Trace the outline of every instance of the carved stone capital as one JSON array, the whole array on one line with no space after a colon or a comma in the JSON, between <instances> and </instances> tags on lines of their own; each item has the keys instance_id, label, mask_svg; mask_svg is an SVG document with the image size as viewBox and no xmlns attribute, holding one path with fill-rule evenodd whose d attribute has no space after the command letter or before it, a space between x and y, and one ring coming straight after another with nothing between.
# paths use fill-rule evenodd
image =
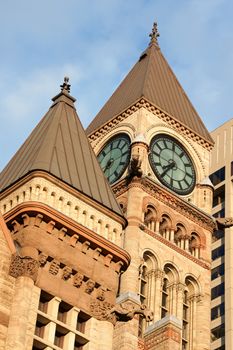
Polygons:
<instances>
[{"instance_id":1,"label":"carved stone capital","mask_svg":"<svg viewBox=\"0 0 233 350\"><path fill-rule=\"evenodd\" d=\"M156 279L161 279L162 281L165 275L165 272L162 270L158 269L154 271L154 275Z\"/></svg>"},{"instance_id":2,"label":"carved stone capital","mask_svg":"<svg viewBox=\"0 0 233 350\"><path fill-rule=\"evenodd\" d=\"M16 254L14 254L13 256L12 254L11 262L9 270L9 274L13 277L17 278L18 277L23 276L30 277L35 283L38 274L39 264L37 260L28 256L22 257Z\"/></svg>"},{"instance_id":3,"label":"carved stone capital","mask_svg":"<svg viewBox=\"0 0 233 350\"><path fill-rule=\"evenodd\" d=\"M202 295L200 294L192 294L194 295L190 295L188 298L188 300L190 303L194 302L192 303L197 303L201 301L202 299Z\"/></svg>"},{"instance_id":4,"label":"carved stone capital","mask_svg":"<svg viewBox=\"0 0 233 350\"><path fill-rule=\"evenodd\" d=\"M176 287L178 292L184 293L183 292L185 291L186 285L181 283L178 283Z\"/></svg>"}]
</instances>

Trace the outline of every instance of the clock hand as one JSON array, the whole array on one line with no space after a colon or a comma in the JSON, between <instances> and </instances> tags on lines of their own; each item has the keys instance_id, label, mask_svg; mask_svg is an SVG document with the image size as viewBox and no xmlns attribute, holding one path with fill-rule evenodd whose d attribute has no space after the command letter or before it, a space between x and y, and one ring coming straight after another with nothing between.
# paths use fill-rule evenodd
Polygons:
<instances>
[{"instance_id":1,"label":"clock hand","mask_svg":"<svg viewBox=\"0 0 233 350\"><path fill-rule=\"evenodd\" d=\"M163 167L164 171L159 175L162 177L171 169L177 164L173 161L167 165Z\"/></svg>"},{"instance_id":2,"label":"clock hand","mask_svg":"<svg viewBox=\"0 0 233 350\"><path fill-rule=\"evenodd\" d=\"M104 174L105 172L105 171L109 169L114 161L112 158L110 158L107 163L104 169L103 170Z\"/></svg>"}]
</instances>

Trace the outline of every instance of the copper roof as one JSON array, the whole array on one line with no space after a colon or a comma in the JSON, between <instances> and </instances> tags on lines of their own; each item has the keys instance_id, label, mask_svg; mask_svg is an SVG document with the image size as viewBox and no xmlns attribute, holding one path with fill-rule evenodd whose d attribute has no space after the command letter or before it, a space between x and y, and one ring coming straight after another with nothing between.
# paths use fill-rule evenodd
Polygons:
<instances>
[{"instance_id":1,"label":"copper roof","mask_svg":"<svg viewBox=\"0 0 233 350\"><path fill-rule=\"evenodd\" d=\"M157 42L158 32L152 33L150 45L142 54L137 62L122 82L100 111L88 127L86 131L89 135L106 123L127 109L142 97L150 102L155 106L159 108L206 140L212 144L213 141L208 131L187 96L167 62L160 49Z\"/></svg>"},{"instance_id":2,"label":"copper roof","mask_svg":"<svg viewBox=\"0 0 233 350\"><path fill-rule=\"evenodd\" d=\"M123 215L119 207L112 191L101 169L94 153L85 134L84 130L79 119L74 106L75 99L69 93L69 86L66 81L62 86L62 91L52 99L54 103L21 147L0 174L0 187L1 191L5 189L32 171L41 170L50 174L70 185L74 188L108 208L121 215Z\"/></svg>"}]
</instances>

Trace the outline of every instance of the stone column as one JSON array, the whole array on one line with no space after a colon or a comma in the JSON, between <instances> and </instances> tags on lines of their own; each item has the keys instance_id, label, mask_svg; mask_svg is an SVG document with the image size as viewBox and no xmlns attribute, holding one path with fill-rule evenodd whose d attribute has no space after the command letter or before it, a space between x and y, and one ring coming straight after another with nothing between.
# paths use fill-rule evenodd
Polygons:
<instances>
[{"instance_id":1,"label":"stone column","mask_svg":"<svg viewBox=\"0 0 233 350\"><path fill-rule=\"evenodd\" d=\"M99 336L98 334L99 339L99 343L98 350L112 350L113 342L113 333L114 329L113 324L107 321L101 321L99 329ZM122 348L121 348L122 350L124 349Z\"/></svg>"},{"instance_id":2,"label":"stone column","mask_svg":"<svg viewBox=\"0 0 233 350\"><path fill-rule=\"evenodd\" d=\"M9 273L12 276L16 278L15 284L14 295L12 302L8 328L5 347L5 350L28 350L32 348L33 338L30 333L32 327L30 318L32 305L35 301L33 303L34 281L36 280L38 271L38 264L37 260L32 257L26 256L22 258L15 254L12 257ZM35 254L36 256L37 252L36 250ZM31 339L28 338L31 336Z\"/></svg>"},{"instance_id":3,"label":"stone column","mask_svg":"<svg viewBox=\"0 0 233 350\"><path fill-rule=\"evenodd\" d=\"M138 181L132 181L129 187L128 194L128 198L127 215L128 225L125 230L124 249L126 249L131 256L131 262L126 272L122 275L120 293L125 293L129 292L138 294L139 282L139 267L141 263L141 259L139 253L139 244L141 236L141 231L139 227L141 223L141 215L143 199L144 194Z\"/></svg>"},{"instance_id":4,"label":"stone column","mask_svg":"<svg viewBox=\"0 0 233 350\"><path fill-rule=\"evenodd\" d=\"M74 329L76 329L78 315L80 310L75 307L72 308L72 309L67 312L66 320L66 324L73 328ZM75 340L75 333L73 332L68 332L65 336L63 345L64 349L72 349L74 348Z\"/></svg>"},{"instance_id":5,"label":"stone column","mask_svg":"<svg viewBox=\"0 0 233 350\"><path fill-rule=\"evenodd\" d=\"M183 318L183 305L184 295L184 291L186 287L184 284L180 283L177 286L177 315L176 315L179 320L182 320Z\"/></svg>"},{"instance_id":6,"label":"stone column","mask_svg":"<svg viewBox=\"0 0 233 350\"><path fill-rule=\"evenodd\" d=\"M170 241L174 243L174 234L175 230L172 228L170 231Z\"/></svg>"},{"instance_id":7,"label":"stone column","mask_svg":"<svg viewBox=\"0 0 233 350\"><path fill-rule=\"evenodd\" d=\"M161 297L162 287L164 275L164 271L158 269L155 273L155 295L153 308L154 316L154 322L159 320L161 317Z\"/></svg>"},{"instance_id":8,"label":"stone column","mask_svg":"<svg viewBox=\"0 0 233 350\"><path fill-rule=\"evenodd\" d=\"M60 301L61 303L61 299L57 297L55 297L49 301L48 304L47 313L50 317L51 315L53 319L57 319L58 312ZM44 339L52 343L54 342L55 335L56 329L56 323L51 321L45 326L44 333Z\"/></svg>"},{"instance_id":9,"label":"stone column","mask_svg":"<svg viewBox=\"0 0 233 350\"><path fill-rule=\"evenodd\" d=\"M197 299L196 306L196 312L197 313L192 316L195 317L196 327L196 343L195 350L199 350L208 349L210 348L210 336L209 338L210 330L210 317L209 313L210 307L210 295L206 293L201 296L200 295Z\"/></svg>"},{"instance_id":10,"label":"stone column","mask_svg":"<svg viewBox=\"0 0 233 350\"><path fill-rule=\"evenodd\" d=\"M189 350L195 350L196 348L196 309L197 309L196 305L198 298L198 296L194 295L188 298L189 309L188 313L189 317L188 322L189 320L189 329L188 336L189 346Z\"/></svg>"}]
</instances>

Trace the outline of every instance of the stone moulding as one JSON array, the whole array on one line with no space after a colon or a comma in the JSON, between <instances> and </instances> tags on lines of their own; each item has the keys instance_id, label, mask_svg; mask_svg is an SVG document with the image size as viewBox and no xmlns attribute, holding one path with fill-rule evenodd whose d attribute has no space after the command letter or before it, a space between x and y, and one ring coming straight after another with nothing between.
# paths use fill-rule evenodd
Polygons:
<instances>
[{"instance_id":1,"label":"stone moulding","mask_svg":"<svg viewBox=\"0 0 233 350\"><path fill-rule=\"evenodd\" d=\"M93 131L89 136L90 142L95 142L98 138L98 142L100 142L106 134L121 122L136 111L143 107L154 114L169 125L179 133L184 135L184 136L189 138L196 142L204 148L210 150L213 148L213 144L206 140L202 137L190 129L185 126L175 118L165 112L157 107L148 100L144 98L140 98L140 99L123 111L114 117L109 121L103 125L97 130Z\"/></svg>"},{"instance_id":2,"label":"stone moulding","mask_svg":"<svg viewBox=\"0 0 233 350\"><path fill-rule=\"evenodd\" d=\"M140 188L154 198L168 206L172 209L178 212L185 217L190 220L211 232L215 229L216 225L212 218L189 203L182 199L172 194L170 191L151 180L147 177L140 179L135 179L128 185L126 184L126 180L124 179L119 182L112 188L117 198L118 197L128 191L129 187L136 187Z\"/></svg>"},{"instance_id":3,"label":"stone moulding","mask_svg":"<svg viewBox=\"0 0 233 350\"><path fill-rule=\"evenodd\" d=\"M42 223L42 218L47 221L47 232L51 234L51 232L62 224L63 228L59 228L59 239L61 240L69 238L69 244L73 246L79 241L83 241L83 253L92 247L95 251L95 256L97 259L100 254L106 256L106 265L111 255L112 256L111 260L122 264L117 264L116 268L120 270L125 270L128 266L130 262L130 255L123 249L101 236L71 219L66 217L66 216L50 207L49 207L44 204L36 202L26 202L20 204L10 211L6 213L4 217L11 232L16 233L20 227L28 224L28 217L33 214L36 218L33 225L37 226Z\"/></svg>"},{"instance_id":4,"label":"stone moulding","mask_svg":"<svg viewBox=\"0 0 233 350\"><path fill-rule=\"evenodd\" d=\"M96 210L111 218L119 223L125 228L127 224L127 220L122 216L113 211L99 203L91 198L76 190L50 174L43 171L35 170L25 176L16 183L11 186L3 191L0 195L0 199L3 203L6 198L12 199L11 194L27 184L30 183L31 180L39 178L40 179L44 179L54 185L58 187L56 188L60 188L67 193L75 197L80 201L82 201ZM2 210L2 214L5 214L4 210ZM14 208L10 208L10 210L12 209Z\"/></svg>"}]
</instances>

